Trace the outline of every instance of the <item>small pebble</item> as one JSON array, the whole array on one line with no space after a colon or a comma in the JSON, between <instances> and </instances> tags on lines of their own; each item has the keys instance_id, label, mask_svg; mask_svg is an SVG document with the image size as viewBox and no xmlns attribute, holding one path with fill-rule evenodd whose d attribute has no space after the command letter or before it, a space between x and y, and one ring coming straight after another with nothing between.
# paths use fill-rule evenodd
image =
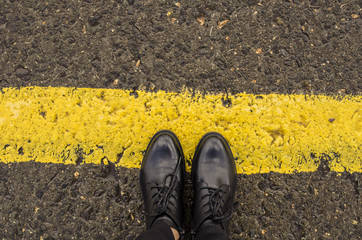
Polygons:
<instances>
[{"instance_id":1,"label":"small pebble","mask_svg":"<svg viewBox=\"0 0 362 240\"><path fill-rule=\"evenodd\" d=\"M90 17L88 20L89 25L93 27L98 25L99 23L100 18L101 20L101 16L97 14L95 15Z\"/></svg>"},{"instance_id":2,"label":"small pebble","mask_svg":"<svg viewBox=\"0 0 362 240\"><path fill-rule=\"evenodd\" d=\"M25 76L29 74L29 70L23 67L19 67L16 71L15 74L20 77Z\"/></svg>"}]
</instances>

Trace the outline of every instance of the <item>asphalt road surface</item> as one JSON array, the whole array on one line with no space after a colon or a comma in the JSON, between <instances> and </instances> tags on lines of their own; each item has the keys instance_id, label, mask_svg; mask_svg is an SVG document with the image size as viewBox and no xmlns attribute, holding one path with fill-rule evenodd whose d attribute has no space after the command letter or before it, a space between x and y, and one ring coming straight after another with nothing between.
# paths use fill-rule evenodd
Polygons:
<instances>
[{"instance_id":1,"label":"asphalt road surface","mask_svg":"<svg viewBox=\"0 0 362 240\"><path fill-rule=\"evenodd\" d=\"M153 91L183 92L187 89L204 93L222 93L228 96L239 93L260 94L312 94L333 96L339 98L350 95L360 96L362 87L361 74L361 1L254 1L143 1L131 0L93 1L89 0L67 1L19 1L1 0L0 5L0 88L38 86L104 88ZM0 163L0 239L134 239L144 228L143 204L138 183L138 169L117 167L112 164L88 164L70 165L32 162ZM358 239L362 236L361 215L361 172L333 172L329 166L332 156L324 155L316 172L285 174L272 172L260 174L240 174L236 197L237 205L231 224L232 239ZM185 203L189 212L192 202L191 185L188 177Z\"/></svg>"}]
</instances>

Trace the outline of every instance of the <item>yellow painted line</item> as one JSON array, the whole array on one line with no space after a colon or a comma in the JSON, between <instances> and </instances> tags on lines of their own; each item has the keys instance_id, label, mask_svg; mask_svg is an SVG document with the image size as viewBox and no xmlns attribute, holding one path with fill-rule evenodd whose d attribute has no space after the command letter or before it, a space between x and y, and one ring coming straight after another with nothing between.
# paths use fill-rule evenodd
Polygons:
<instances>
[{"instance_id":1,"label":"yellow painted line","mask_svg":"<svg viewBox=\"0 0 362 240\"><path fill-rule=\"evenodd\" d=\"M316 171L321 157L329 161L331 170L336 171L362 172L361 166L362 120L362 96L350 96L339 99L326 96L280 95L275 94L258 96L245 94L240 94L229 97L232 104L228 107L223 105L223 95L210 95L192 94L186 91L182 93L150 92L139 91L135 94L127 90L59 88L47 88L33 87L19 89L5 88L0 95L0 161L5 163L30 161L74 164L78 162L99 164L105 157L119 166L132 167L139 167L144 152L150 139L158 130L169 129L175 132L181 141L188 163L190 163L196 146L202 135L209 131L218 131L228 139L237 162L238 173L252 174L271 172L290 173L304 171Z\"/></svg>"}]
</instances>

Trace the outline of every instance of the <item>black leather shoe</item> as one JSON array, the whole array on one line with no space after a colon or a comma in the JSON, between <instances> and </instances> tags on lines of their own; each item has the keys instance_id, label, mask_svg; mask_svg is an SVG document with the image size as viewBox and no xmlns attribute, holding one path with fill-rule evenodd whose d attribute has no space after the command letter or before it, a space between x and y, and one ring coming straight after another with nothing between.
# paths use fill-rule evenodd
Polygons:
<instances>
[{"instance_id":1,"label":"black leather shoe","mask_svg":"<svg viewBox=\"0 0 362 240\"><path fill-rule=\"evenodd\" d=\"M230 148L226 140L221 134L214 132L210 132L203 136L197 147L192 164L192 177L194 192L194 203L192 213L192 235L195 235L197 232L206 227L215 226L220 228L229 234L229 220L232 214L233 208L233 200L236 188L237 180L237 174L235 162Z\"/></svg>"},{"instance_id":2,"label":"black leather shoe","mask_svg":"<svg viewBox=\"0 0 362 240\"><path fill-rule=\"evenodd\" d=\"M148 145L141 167L140 174L140 183L144 201L146 217L146 228L149 229L156 223L161 221L178 230L181 236L184 234L184 220L183 197L185 170L185 164L184 157L180 142L174 133L166 129L155 134Z\"/></svg>"}]
</instances>

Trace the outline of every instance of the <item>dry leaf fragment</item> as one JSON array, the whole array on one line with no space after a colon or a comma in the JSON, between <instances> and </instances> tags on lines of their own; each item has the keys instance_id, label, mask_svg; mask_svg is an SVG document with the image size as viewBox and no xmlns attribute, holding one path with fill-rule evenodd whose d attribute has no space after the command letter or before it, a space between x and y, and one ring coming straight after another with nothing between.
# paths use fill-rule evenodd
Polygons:
<instances>
[{"instance_id":1,"label":"dry leaf fragment","mask_svg":"<svg viewBox=\"0 0 362 240\"><path fill-rule=\"evenodd\" d=\"M203 26L205 22L205 20L203 16L201 16L197 18L197 20L201 26Z\"/></svg>"},{"instance_id":2,"label":"dry leaf fragment","mask_svg":"<svg viewBox=\"0 0 362 240\"><path fill-rule=\"evenodd\" d=\"M119 83L119 79L115 79L113 82L113 85L117 85Z\"/></svg>"},{"instance_id":3,"label":"dry leaf fragment","mask_svg":"<svg viewBox=\"0 0 362 240\"><path fill-rule=\"evenodd\" d=\"M224 27L229 21L230 20L225 20L218 23L218 28L220 29Z\"/></svg>"},{"instance_id":4,"label":"dry leaf fragment","mask_svg":"<svg viewBox=\"0 0 362 240\"><path fill-rule=\"evenodd\" d=\"M352 16L351 14L352 18L356 19L360 16L357 14L352 14Z\"/></svg>"}]
</instances>

